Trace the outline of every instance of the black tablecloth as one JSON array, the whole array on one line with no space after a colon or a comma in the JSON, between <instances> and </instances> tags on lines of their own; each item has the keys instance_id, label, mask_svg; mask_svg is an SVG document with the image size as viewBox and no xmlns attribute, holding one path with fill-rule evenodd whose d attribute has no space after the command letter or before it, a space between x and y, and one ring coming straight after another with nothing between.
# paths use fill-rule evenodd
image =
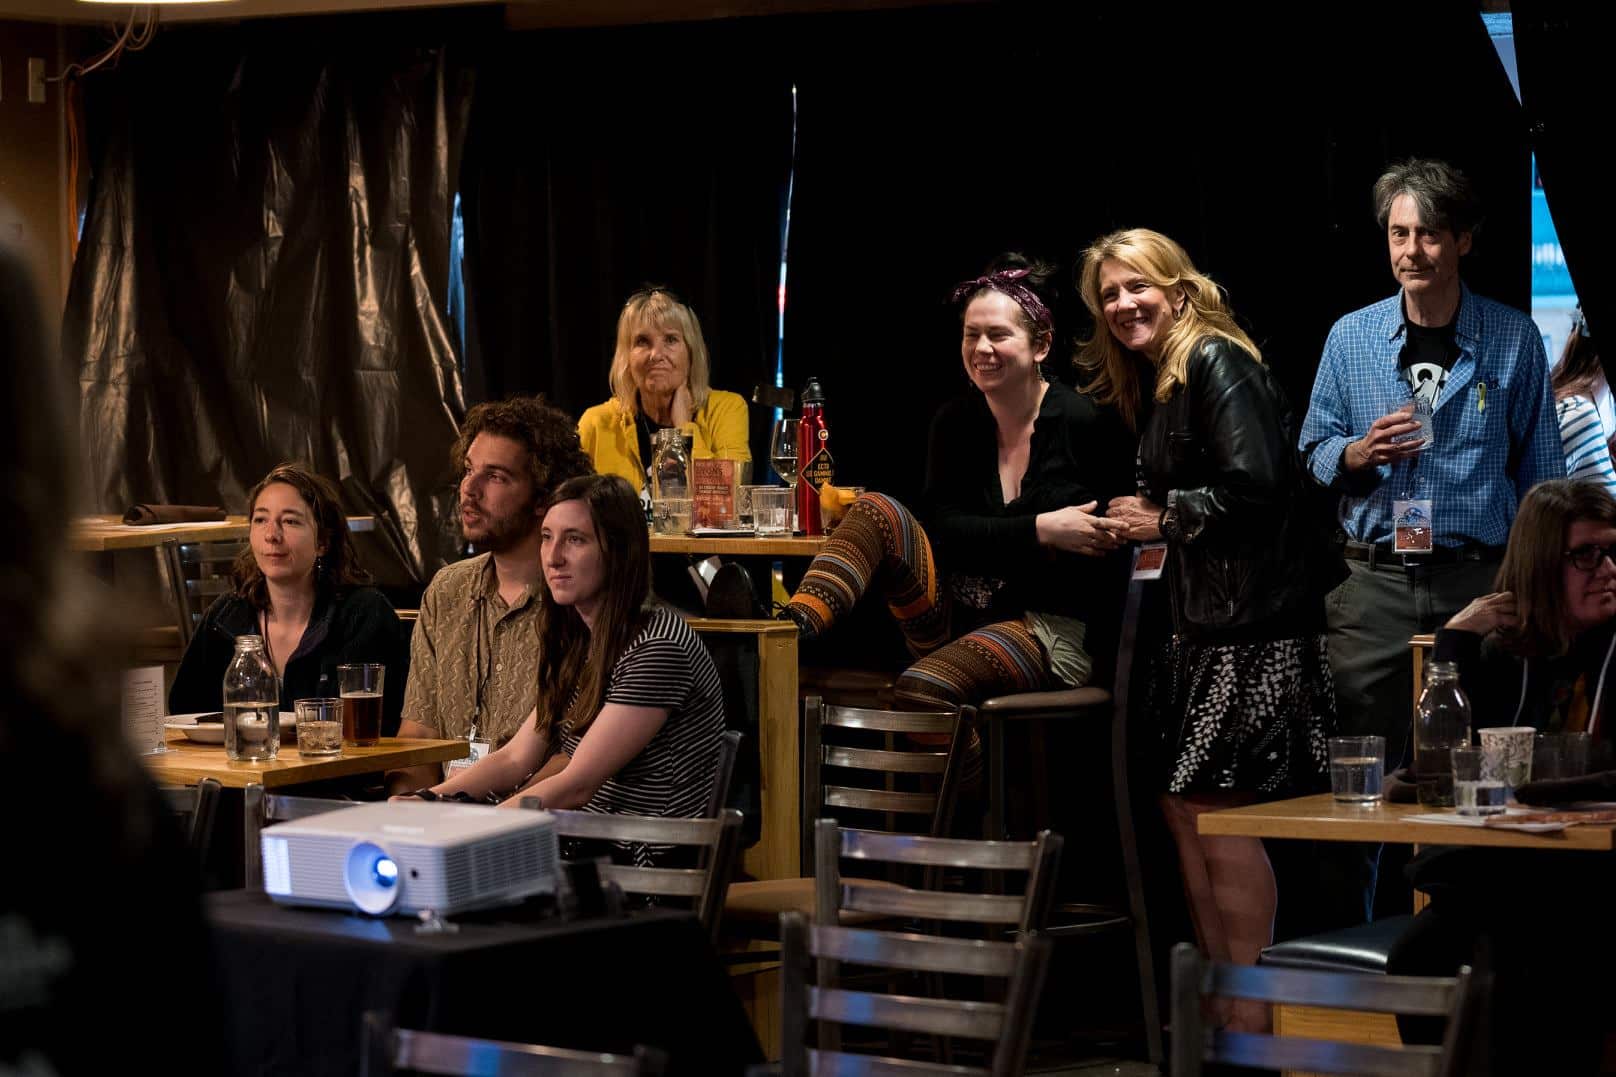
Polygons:
<instances>
[{"instance_id":1,"label":"black tablecloth","mask_svg":"<svg viewBox=\"0 0 1616 1077\"><path fill-rule=\"evenodd\" d=\"M361 1016L366 1009L387 1010L401 1027L600 1051L627 1051L640 1043L665 1050L674 1074L738 1074L762 1055L747 1018L697 920L689 913L648 909L625 918L568 921L552 918L529 923L463 923L456 934L419 935L412 919L376 919L330 911L283 908L257 893L230 891L205 896L218 954L235 1073L259 1075L352 1075L358 1072Z\"/></svg>"}]
</instances>

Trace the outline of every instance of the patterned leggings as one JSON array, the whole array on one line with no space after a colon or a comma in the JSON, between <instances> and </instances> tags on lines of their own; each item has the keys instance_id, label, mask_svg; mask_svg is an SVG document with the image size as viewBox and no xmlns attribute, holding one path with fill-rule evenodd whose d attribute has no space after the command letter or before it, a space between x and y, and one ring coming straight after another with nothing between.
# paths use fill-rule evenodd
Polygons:
<instances>
[{"instance_id":1,"label":"patterned leggings","mask_svg":"<svg viewBox=\"0 0 1616 1077\"><path fill-rule=\"evenodd\" d=\"M991 624L949 643L950 601L940 579L927 536L915 516L887 495L867 493L859 496L805 573L789 605L821 635L854 605L880 575L885 600L917 661L901 674L895 688L895 697L911 705L966 704L999 695L1040 690L1050 682L1049 661L1042 644L1022 619Z\"/></svg>"}]
</instances>

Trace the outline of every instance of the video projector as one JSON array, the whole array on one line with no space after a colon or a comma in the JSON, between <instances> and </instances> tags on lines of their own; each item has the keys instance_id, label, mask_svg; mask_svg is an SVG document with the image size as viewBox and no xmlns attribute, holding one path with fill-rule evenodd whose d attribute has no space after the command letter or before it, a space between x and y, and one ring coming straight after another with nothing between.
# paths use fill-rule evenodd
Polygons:
<instances>
[{"instance_id":1,"label":"video projector","mask_svg":"<svg viewBox=\"0 0 1616 1077\"><path fill-rule=\"evenodd\" d=\"M413 915L429 909L441 915L518 902L531 895L556 892L559 860L553 817L544 811L512 811L474 805L401 801L358 805L267 827L260 834L265 891L276 903L354 909L373 915Z\"/></svg>"}]
</instances>

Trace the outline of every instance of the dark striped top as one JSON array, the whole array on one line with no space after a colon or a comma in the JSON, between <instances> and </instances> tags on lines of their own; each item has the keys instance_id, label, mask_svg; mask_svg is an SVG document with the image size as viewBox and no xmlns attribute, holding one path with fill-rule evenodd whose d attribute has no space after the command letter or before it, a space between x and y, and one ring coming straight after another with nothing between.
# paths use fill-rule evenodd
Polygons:
<instances>
[{"instance_id":1,"label":"dark striped top","mask_svg":"<svg viewBox=\"0 0 1616 1077\"><path fill-rule=\"evenodd\" d=\"M698 817L704 814L711 789L724 723L723 700L718 674L708 651L681 616L661 607L650 612L647 625L624 650L609 677L604 703L668 709L668 719L637 756L603 784L582 811L669 817ZM637 847L631 851L633 863L655 867L660 850ZM572 756L583 737L564 729L560 748Z\"/></svg>"}]
</instances>

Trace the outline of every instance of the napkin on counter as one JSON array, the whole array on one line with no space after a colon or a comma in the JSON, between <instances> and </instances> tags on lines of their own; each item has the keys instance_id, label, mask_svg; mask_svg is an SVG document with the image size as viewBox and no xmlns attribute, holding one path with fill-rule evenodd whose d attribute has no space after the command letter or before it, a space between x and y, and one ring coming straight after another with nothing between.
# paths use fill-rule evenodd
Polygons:
<instances>
[{"instance_id":1,"label":"napkin on counter","mask_svg":"<svg viewBox=\"0 0 1616 1077\"><path fill-rule=\"evenodd\" d=\"M128 525L154 525L199 522L222 521L228 517L222 507L210 506L147 504L134 504L123 514L123 522Z\"/></svg>"}]
</instances>

